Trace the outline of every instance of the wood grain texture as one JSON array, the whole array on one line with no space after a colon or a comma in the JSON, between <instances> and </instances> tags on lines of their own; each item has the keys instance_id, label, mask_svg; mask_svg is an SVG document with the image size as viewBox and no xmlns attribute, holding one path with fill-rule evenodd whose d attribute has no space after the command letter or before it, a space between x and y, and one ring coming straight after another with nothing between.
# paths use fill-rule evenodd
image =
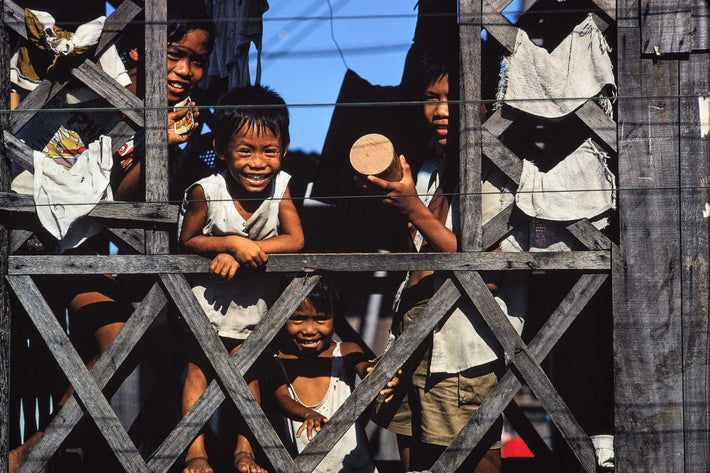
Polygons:
<instances>
[{"instance_id":1,"label":"wood grain texture","mask_svg":"<svg viewBox=\"0 0 710 473\"><path fill-rule=\"evenodd\" d=\"M566 229L589 250L611 250L611 240L599 230L591 224L588 219L582 219L567 226Z\"/></svg>"},{"instance_id":2,"label":"wood grain texture","mask_svg":"<svg viewBox=\"0 0 710 473\"><path fill-rule=\"evenodd\" d=\"M497 10L488 0L482 0L482 10L484 22L482 27L499 42L501 46L507 50L507 54L511 54L515 47L518 29L509 22L504 16L500 14L501 10Z\"/></svg>"},{"instance_id":3,"label":"wood grain texture","mask_svg":"<svg viewBox=\"0 0 710 473\"><path fill-rule=\"evenodd\" d=\"M99 388L104 389L157 316L167 303L167 299L158 283L154 284L128 321L108 348L99 358L90 372ZM29 452L25 460L16 471L16 473L39 473L66 438L85 415L75 393L55 416L45 430L41 438Z\"/></svg>"},{"instance_id":4,"label":"wood grain texture","mask_svg":"<svg viewBox=\"0 0 710 473\"><path fill-rule=\"evenodd\" d=\"M594 4L606 14L612 21L616 21L616 2L613 0L594 0Z\"/></svg>"},{"instance_id":5,"label":"wood grain texture","mask_svg":"<svg viewBox=\"0 0 710 473\"><path fill-rule=\"evenodd\" d=\"M494 253L490 252L455 253L387 254L271 254L265 270L269 272L304 272L327 271L351 272L362 271L400 271L421 269L440 270L553 270L559 269L606 270L610 268L609 251L581 251L573 252ZM14 256L9 257L9 274L15 275L28 274L98 274L113 273L143 274L166 273L206 273L211 259L195 255L151 255L141 256L113 255L83 256Z\"/></svg>"},{"instance_id":6,"label":"wood grain texture","mask_svg":"<svg viewBox=\"0 0 710 473\"><path fill-rule=\"evenodd\" d=\"M614 304L615 427L616 467L619 471L652 471L683 472L684 445L681 280L679 212L679 121L678 98L668 98L678 96L678 61L656 61L640 58L640 30L625 28L619 31L619 97L652 97L620 99L618 104L619 128L619 176L620 266L614 270L613 298Z\"/></svg>"},{"instance_id":7,"label":"wood grain texture","mask_svg":"<svg viewBox=\"0 0 710 473\"><path fill-rule=\"evenodd\" d=\"M483 402L476 413L447 449L431 468L432 473L449 473L454 470L462 463L509 404L522 385L512 370L508 370L501 378L490 394ZM538 363L542 361L593 296L608 276L603 274L584 274L578 281L530 342L528 349L534 360Z\"/></svg>"},{"instance_id":8,"label":"wood grain texture","mask_svg":"<svg viewBox=\"0 0 710 473\"><path fill-rule=\"evenodd\" d=\"M518 433L535 457L537 462L542 462L543 466L548 465L552 458L553 452L530 421L521 407L514 400L504 409L504 414L506 418L510 423L514 430Z\"/></svg>"},{"instance_id":9,"label":"wood grain texture","mask_svg":"<svg viewBox=\"0 0 710 473\"><path fill-rule=\"evenodd\" d=\"M498 138L513 124L516 119L520 116L521 112L509 106L504 105L494 112L484 123L483 127L490 132L496 137Z\"/></svg>"},{"instance_id":10,"label":"wood grain texture","mask_svg":"<svg viewBox=\"0 0 710 473\"><path fill-rule=\"evenodd\" d=\"M522 173L523 163L522 159L506 146L491 132L484 128L482 132L482 137L483 153L516 184L520 184L520 178Z\"/></svg>"},{"instance_id":11,"label":"wood grain texture","mask_svg":"<svg viewBox=\"0 0 710 473\"><path fill-rule=\"evenodd\" d=\"M691 30L691 46L693 51L704 51L706 52L710 50L710 4L705 0L691 0L691 17L692 21Z\"/></svg>"},{"instance_id":12,"label":"wood grain texture","mask_svg":"<svg viewBox=\"0 0 710 473\"><path fill-rule=\"evenodd\" d=\"M574 417L566 404L557 392L548 377L529 352L527 347L507 318L479 273L458 271L453 274L460 283L460 287L470 299L489 327L513 364L525 380L553 422L560 432L587 473L594 473L596 469L596 461L594 451L590 440Z\"/></svg>"},{"instance_id":13,"label":"wood grain texture","mask_svg":"<svg viewBox=\"0 0 710 473\"><path fill-rule=\"evenodd\" d=\"M710 252L708 241L708 223L702 212L709 199L708 185L710 174L710 140L701 138L699 102L698 97L709 90L710 54L694 54L679 62L680 68L680 174L681 278L683 354L683 412L685 431L685 473L703 473L710 464L710 431L708 362L710 355L708 347L710 329L707 316L710 310L708 299L710 291L708 256Z\"/></svg>"},{"instance_id":14,"label":"wood grain texture","mask_svg":"<svg viewBox=\"0 0 710 473\"><path fill-rule=\"evenodd\" d=\"M114 228L106 228L119 239L115 242L120 248L122 247L129 248L141 254L145 253L145 231L138 229Z\"/></svg>"},{"instance_id":15,"label":"wood grain texture","mask_svg":"<svg viewBox=\"0 0 710 473\"><path fill-rule=\"evenodd\" d=\"M80 398L83 406L91 416L102 435L124 469L128 473L149 473L150 471L140 455L106 399L59 324L53 313L32 280L29 276L7 277L10 284L53 356Z\"/></svg>"},{"instance_id":16,"label":"wood grain texture","mask_svg":"<svg viewBox=\"0 0 710 473\"><path fill-rule=\"evenodd\" d=\"M269 343L276 335L286 321L316 284L321 275L301 276L294 278L233 357L233 362L243 375L255 362ZM155 473L165 473L182 453L190 442L201 429L225 399L225 395L220 389L217 380L212 380L207 389L159 447L152 455L148 464Z\"/></svg>"},{"instance_id":17,"label":"wood grain texture","mask_svg":"<svg viewBox=\"0 0 710 473\"><path fill-rule=\"evenodd\" d=\"M10 231L10 254L14 253L33 235L33 231L22 229L19 229Z\"/></svg>"},{"instance_id":18,"label":"wood grain texture","mask_svg":"<svg viewBox=\"0 0 710 473\"><path fill-rule=\"evenodd\" d=\"M463 251L480 251L482 247L481 210L481 114L480 106L481 62L480 56L481 46L481 2L473 0L461 0L459 4L460 71L460 98L462 103L459 107L460 126L459 139L460 146L459 155L459 188L461 195L459 199L460 221L461 233L458 237L459 248Z\"/></svg>"},{"instance_id":19,"label":"wood grain texture","mask_svg":"<svg viewBox=\"0 0 710 473\"><path fill-rule=\"evenodd\" d=\"M121 34L123 30L142 10L137 4L130 0L124 0L108 17L105 21L101 36L97 44L97 50L100 54L113 43L117 37Z\"/></svg>"},{"instance_id":20,"label":"wood grain texture","mask_svg":"<svg viewBox=\"0 0 710 473\"><path fill-rule=\"evenodd\" d=\"M24 169L30 172L34 172L33 155L33 150L23 142L7 131L3 131L3 135L5 146L5 152L8 158L20 165Z\"/></svg>"},{"instance_id":21,"label":"wood grain texture","mask_svg":"<svg viewBox=\"0 0 710 473\"><path fill-rule=\"evenodd\" d=\"M654 0L641 0L641 54L655 55L689 53L692 45L691 36L691 0L681 0L669 2Z\"/></svg>"},{"instance_id":22,"label":"wood grain texture","mask_svg":"<svg viewBox=\"0 0 710 473\"><path fill-rule=\"evenodd\" d=\"M379 392L417 348L460 297L460 292L451 280L447 279L431 299L422 312L408 327L377 364L372 372L361 382L347 399L330 418L328 422L299 455L295 460L301 472L311 472L327 453L373 401Z\"/></svg>"},{"instance_id":23,"label":"wood grain texture","mask_svg":"<svg viewBox=\"0 0 710 473\"><path fill-rule=\"evenodd\" d=\"M517 226L523 223L519 212L515 212L515 204L510 204L495 216L484 224L482 230L482 247L484 251L488 251L492 249Z\"/></svg>"},{"instance_id":24,"label":"wood grain texture","mask_svg":"<svg viewBox=\"0 0 710 473\"><path fill-rule=\"evenodd\" d=\"M213 369L227 395L237 408L267 457L276 471L296 473L298 471L291 457L249 390L241 372L223 345L200 306L184 276L173 274L161 274L160 278L168 293L180 312Z\"/></svg>"},{"instance_id":25,"label":"wood grain texture","mask_svg":"<svg viewBox=\"0 0 710 473\"><path fill-rule=\"evenodd\" d=\"M136 131L128 124L124 121L120 121L108 134L112 138L112 143L111 145L113 154L117 153L120 148L130 139L135 135Z\"/></svg>"},{"instance_id":26,"label":"wood grain texture","mask_svg":"<svg viewBox=\"0 0 710 473\"><path fill-rule=\"evenodd\" d=\"M167 0L155 0L145 3L145 17L146 21L145 38L145 138L146 155L144 162L146 201L153 202L166 202L168 198L168 183L167 86ZM169 250L168 236L167 232L146 231L146 254L166 254Z\"/></svg>"},{"instance_id":27,"label":"wood grain texture","mask_svg":"<svg viewBox=\"0 0 710 473\"><path fill-rule=\"evenodd\" d=\"M580 108L575 112L576 116L591 129L591 130L611 151L616 152L618 147L617 144L617 127L615 122L593 101L589 100Z\"/></svg>"}]
</instances>

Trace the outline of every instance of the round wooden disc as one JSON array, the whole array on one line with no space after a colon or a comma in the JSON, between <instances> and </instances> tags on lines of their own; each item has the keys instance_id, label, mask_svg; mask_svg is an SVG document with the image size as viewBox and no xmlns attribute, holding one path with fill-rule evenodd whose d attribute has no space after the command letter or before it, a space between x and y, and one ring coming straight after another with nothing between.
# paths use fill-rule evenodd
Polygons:
<instances>
[{"instance_id":1,"label":"round wooden disc","mask_svg":"<svg viewBox=\"0 0 710 473\"><path fill-rule=\"evenodd\" d=\"M359 138L352 146L350 152L350 161L354 170L363 175L376 175L385 171L391 166L393 161L396 157L394 147L388 138L379 134L368 134Z\"/></svg>"}]
</instances>

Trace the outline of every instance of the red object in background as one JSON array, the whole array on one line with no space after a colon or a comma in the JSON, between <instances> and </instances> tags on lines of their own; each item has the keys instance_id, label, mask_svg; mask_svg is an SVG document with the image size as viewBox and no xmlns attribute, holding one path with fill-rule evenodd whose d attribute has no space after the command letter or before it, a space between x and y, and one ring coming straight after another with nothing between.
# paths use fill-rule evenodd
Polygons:
<instances>
[{"instance_id":1,"label":"red object in background","mask_svg":"<svg viewBox=\"0 0 710 473\"><path fill-rule=\"evenodd\" d=\"M502 445L502 449L501 454L502 458L533 458L534 455L525 443L521 437L511 437Z\"/></svg>"}]
</instances>

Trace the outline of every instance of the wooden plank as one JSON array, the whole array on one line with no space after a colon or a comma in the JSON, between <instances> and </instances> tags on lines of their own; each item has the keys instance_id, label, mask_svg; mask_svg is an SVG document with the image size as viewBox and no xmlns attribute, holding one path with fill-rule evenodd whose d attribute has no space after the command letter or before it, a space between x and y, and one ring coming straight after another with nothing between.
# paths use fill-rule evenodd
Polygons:
<instances>
[{"instance_id":1,"label":"wooden plank","mask_svg":"<svg viewBox=\"0 0 710 473\"><path fill-rule=\"evenodd\" d=\"M320 278L319 274L294 278L246 340L237 352L233 356L233 362L238 368L242 375L246 373L281 329L285 322L310 292ZM157 473L165 473L172 465L225 399L224 393L220 390L217 380L212 380L207 389L159 447L152 455L148 463L151 470Z\"/></svg>"},{"instance_id":2,"label":"wooden plank","mask_svg":"<svg viewBox=\"0 0 710 473\"><path fill-rule=\"evenodd\" d=\"M632 29L619 30L618 50L619 97L633 97L619 100L619 192L618 197L622 269L614 271L613 297L614 305L614 337L615 427L616 467L618 471L682 471L684 451L683 386L680 235L679 172L679 137L678 62L640 59L640 31Z\"/></svg>"},{"instance_id":3,"label":"wooden plank","mask_svg":"<svg viewBox=\"0 0 710 473\"><path fill-rule=\"evenodd\" d=\"M130 139L135 135L135 130L129 126L126 122L120 121L108 134L112 140L112 152L113 154L117 153L120 148Z\"/></svg>"},{"instance_id":4,"label":"wooden plank","mask_svg":"<svg viewBox=\"0 0 710 473\"><path fill-rule=\"evenodd\" d=\"M112 234L118 238L116 244L120 246L123 245L136 251L141 254L145 254L145 231L138 229L112 228L107 228Z\"/></svg>"},{"instance_id":5,"label":"wooden plank","mask_svg":"<svg viewBox=\"0 0 710 473\"><path fill-rule=\"evenodd\" d=\"M372 372L361 382L347 399L330 418L328 422L299 455L296 459L296 463L301 471L312 471L343 435L373 401L379 392L417 348L460 297L460 293L451 279L447 279L427 304L423 311L408 327L377 364Z\"/></svg>"},{"instance_id":6,"label":"wooden plank","mask_svg":"<svg viewBox=\"0 0 710 473\"><path fill-rule=\"evenodd\" d=\"M81 400L82 405L86 409L120 463L127 473L139 472L146 473L150 471L140 455L106 399L59 324L52 311L29 276L7 277L11 286L54 357Z\"/></svg>"},{"instance_id":7,"label":"wooden plank","mask_svg":"<svg viewBox=\"0 0 710 473\"><path fill-rule=\"evenodd\" d=\"M103 390L108 384L120 366L124 363L135 346L167 303L167 298L156 281L146 296L106 351L99 358L90 372L98 386ZM24 461L15 473L39 473L75 427L83 419L84 413L76 395L73 395L46 428L42 437L29 452Z\"/></svg>"},{"instance_id":8,"label":"wooden plank","mask_svg":"<svg viewBox=\"0 0 710 473\"><path fill-rule=\"evenodd\" d=\"M431 468L432 473L448 473L458 468L509 404L522 385L512 370L508 370L501 378L493 390L481 405L478 411L441 456ZM536 362L542 361L593 296L608 276L604 274L584 274L578 281L563 300L558 307L543 325L530 343L528 349Z\"/></svg>"},{"instance_id":9,"label":"wooden plank","mask_svg":"<svg viewBox=\"0 0 710 473\"><path fill-rule=\"evenodd\" d=\"M162 282L206 356L227 394L239 411L274 468L279 471L296 473L298 471L291 457L249 390L239 369L227 352L200 306L184 276L173 274L161 274L160 278Z\"/></svg>"},{"instance_id":10,"label":"wooden plank","mask_svg":"<svg viewBox=\"0 0 710 473\"><path fill-rule=\"evenodd\" d=\"M494 112L486 121L483 126L487 130L492 133L495 137L499 138L513 123L520 116L521 112L509 106L504 105Z\"/></svg>"},{"instance_id":11,"label":"wooden plank","mask_svg":"<svg viewBox=\"0 0 710 473\"><path fill-rule=\"evenodd\" d=\"M710 464L710 426L708 386L708 361L710 354L708 347L708 335L710 328L706 314L710 312L708 297L710 290L708 256L709 252L707 219L703 215L703 210L710 199L707 184L710 173L710 140L701 138L699 97L709 89L710 54L690 54L687 60L680 61L680 160L680 205L681 283L681 297L683 349L683 412L685 431L685 473L695 473L704 472Z\"/></svg>"},{"instance_id":12,"label":"wooden plank","mask_svg":"<svg viewBox=\"0 0 710 473\"><path fill-rule=\"evenodd\" d=\"M10 123L9 130L13 133L19 132L35 115L41 111L43 107L68 85L68 79L60 79L53 81L45 79L31 92L25 98L10 114Z\"/></svg>"},{"instance_id":13,"label":"wooden plank","mask_svg":"<svg viewBox=\"0 0 710 473\"><path fill-rule=\"evenodd\" d=\"M122 86L95 64L86 61L71 70L72 76L79 80L109 103L114 106L137 126L144 127L144 118L142 113L143 105L143 101Z\"/></svg>"},{"instance_id":14,"label":"wooden plank","mask_svg":"<svg viewBox=\"0 0 710 473\"><path fill-rule=\"evenodd\" d=\"M33 231L22 229L12 230L10 234L10 254L14 253L33 235Z\"/></svg>"},{"instance_id":15,"label":"wooden plank","mask_svg":"<svg viewBox=\"0 0 710 473\"><path fill-rule=\"evenodd\" d=\"M516 42L518 29L514 26L502 15L486 0L482 0L482 8L485 21L483 25L487 32L492 35L509 54L513 52Z\"/></svg>"},{"instance_id":16,"label":"wooden plank","mask_svg":"<svg viewBox=\"0 0 710 473\"><path fill-rule=\"evenodd\" d=\"M641 0L641 53L657 56L668 54L689 53L691 49L691 0L682 0L670 2L655 0Z\"/></svg>"},{"instance_id":17,"label":"wooden plank","mask_svg":"<svg viewBox=\"0 0 710 473\"><path fill-rule=\"evenodd\" d=\"M168 165L167 106L167 0L157 0L145 3L145 18L146 22L145 35L145 142L146 154L144 162L145 189L146 202L168 202ZM168 232L146 231L146 254L167 254L169 250Z\"/></svg>"},{"instance_id":18,"label":"wooden plank","mask_svg":"<svg viewBox=\"0 0 710 473\"><path fill-rule=\"evenodd\" d=\"M105 21L101 36L97 45L97 51L102 52L106 50L131 22L142 10L137 4L130 0L124 0L111 14Z\"/></svg>"},{"instance_id":19,"label":"wooden plank","mask_svg":"<svg viewBox=\"0 0 710 473\"><path fill-rule=\"evenodd\" d=\"M5 280L10 250L10 230L3 224L0 228L0 290L0 472L5 473L9 470L8 457L10 449L10 424L11 400L10 396L11 346L11 326L10 295ZM0 27L0 110L4 111L10 109L10 83L9 79L10 63L10 47L8 34L5 27ZM0 191L8 191L10 187L11 175L10 161L4 139L0 139ZM6 4L0 0L0 25L8 19L5 9ZM6 130L8 125L8 113L0 113L0 128Z\"/></svg>"},{"instance_id":20,"label":"wooden plank","mask_svg":"<svg viewBox=\"0 0 710 473\"><path fill-rule=\"evenodd\" d=\"M710 28L710 4L705 0L691 0L691 14L692 24L691 29L692 33L691 42L691 47L693 51L706 51L710 50L710 36L709 32Z\"/></svg>"},{"instance_id":21,"label":"wooden plank","mask_svg":"<svg viewBox=\"0 0 710 473\"><path fill-rule=\"evenodd\" d=\"M581 108L577 109L575 113L578 118L589 127L594 134L613 152L617 152L617 128L616 123L592 100L588 100Z\"/></svg>"},{"instance_id":22,"label":"wooden plank","mask_svg":"<svg viewBox=\"0 0 710 473\"><path fill-rule=\"evenodd\" d=\"M460 74L460 98L462 102L459 108L460 125L459 178L459 188L460 192L459 207L461 233L458 237L459 248L463 251L480 251L482 247L481 206L481 115L480 105L481 93L480 87L481 79L481 3L476 0L460 0L459 6Z\"/></svg>"},{"instance_id":23,"label":"wooden plank","mask_svg":"<svg viewBox=\"0 0 710 473\"><path fill-rule=\"evenodd\" d=\"M3 11L4 16L3 21L5 25L20 34L23 38L27 39L24 13L24 9L11 0L4 0Z\"/></svg>"},{"instance_id":24,"label":"wooden plank","mask_svg":"<svg viewBox=\"0 0 710 473\"><path fill-rule=\"evenodd\" d=\"M593 0L593 3L609 17L612 21L616 21L616 2L613 0Z\"/></svg>"},{"instance_id":25,"label":"wooden plank","mask_svg":"<svg viewBox=\"0 0 710 473\"><path fill-rule=\"evenodd\" d=\"M589 438L574 417L566 404L556 391L548 377L529 352L527 347L507 318L478 272L456 271L454 275L465 292L494 334L510 360L525 380L566 441L585 470L589 473L594 473L596 469L596 461L593 447Z\"/></svg>"},{"instance_id":26,"label":"wooden plank","mask_svg":"<svg viewBox=\"0 0 710 473\"><path fill-rule=\"evenodd\" d=\"M326 271L352 272L363 271L448 270L553 270L568 269L591 270L608 270L610 266L609 251L582 251L578 252L539 252L525 253L477 252L473 254L460 253L380 254L295 254L291 255L271 254L265 268L267 272L303 272ZM81 256L14 256L9 257L9 274L15 275L30 274L91 274L120 273L141 274L168 273L206 273L211 259L195 255L157 255L135 256L113 255Z\"/></svg>"},{"instance_id":27,"label":"wooden plank","mask_svg":"<svg viewBox=\"0 0 710 473\"><path fill-rule=\"evenodd\" d=\"M520 179L523 167L523 161L511 150L506 146L495 136L491 132L484 128L482 132L482 137L483 153L505 174L516 184L520 184Z\"/></svg>"},{"instance_id":28,"label":"wooden plank","mask_svg":"<svg viewBox=\"0 0 710 473\"><path fill-rule=\"evenodd\" d=\"M7 131L3 131L3 135L6 153L8 157L18 164L24 169L30 172L34 172L33 155L33 150L23 142Z\"/></svg>"},{"instance_id":29,"label":"wooden plank","mask_svg":"<svg viewBox=\"0 0 710 473\"><path fill-rule=\"evenodd\" d=\"M484 251L490 250L511 231L520 223L519 213L514 212L515 204L512 203L483 225L482 232L482 247Z\"/></svg>"},{"instance_id":30,"label":"wooden plank","mask_svg":"<svg viewBox=\"0 0 710 473\"><path fill-rule=\"evenodd\" d=\"M567 226L566 229L589 250L611 250L611 240L599 230L591 224L588 219L582 219Z\"/></svg>"},{"instance_id":31,"label":"wooden plank","mask_svg":"<svg viewBox=\"0 0 710 473\"><path fill-rule=\"evenodd\" d=\"M178 205L135 202L109 201L102 201L88 214L98 219L105 219L115 221L126 222L175 225L178 217ZM30 195L26 195L7 192L0 192L0 210L27 213L35 213L34 198Z\"/></svg>"}]
</instances>

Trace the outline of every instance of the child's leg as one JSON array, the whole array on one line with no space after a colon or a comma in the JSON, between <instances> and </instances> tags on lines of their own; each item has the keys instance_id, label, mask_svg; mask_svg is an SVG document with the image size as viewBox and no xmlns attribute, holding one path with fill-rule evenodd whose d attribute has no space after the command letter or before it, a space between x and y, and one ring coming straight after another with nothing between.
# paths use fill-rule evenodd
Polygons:
<instances>
[{"instance_id":1,"label":"child's leg","mask_svg":"<svg viewBox=\"0 0 710 473\"><path fill-rule=\"evenodd\" d=\"M183 417L190 410L197 400L207 388L207 379L202 369L196 364L192 362L188 362L187 367L187 373L184 384L181 404ZM186 453L184 473L212 473L213 471L208 462L207 454L205 446L204 434L200 433L193 441L188 448Z\"/></svg>"}]
</instances>

